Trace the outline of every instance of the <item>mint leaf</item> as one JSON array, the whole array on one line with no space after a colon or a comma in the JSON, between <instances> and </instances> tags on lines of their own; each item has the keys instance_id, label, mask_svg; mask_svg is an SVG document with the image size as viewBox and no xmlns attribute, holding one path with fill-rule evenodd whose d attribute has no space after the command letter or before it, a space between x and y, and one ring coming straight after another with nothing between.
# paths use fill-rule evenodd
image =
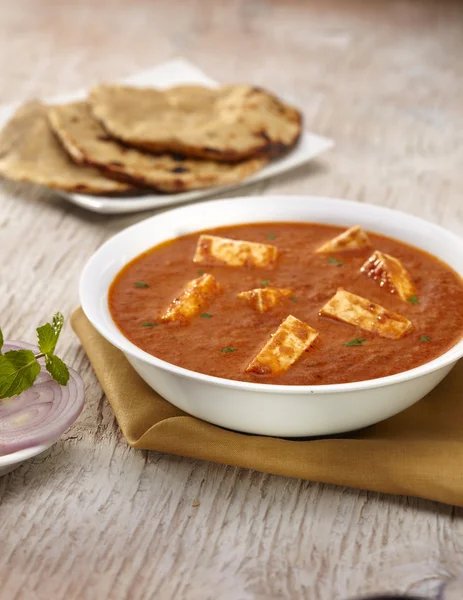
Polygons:
<instances>
[{"instance_id":1,"label":"mint leaf","mask_svg":"<svg viewBox=\"0 0 463 600\"><path fill-rule=\"evenodd\" d=\"M31 350L12 350L0 355L0 398L7 398L19 394L25 390L32 386L41 368L34 355Z\"/></svg>"},{"instance_id":2,"label":"mint leaf","mask_svg":"<svg viewBox=\"0 0 463 600\"><path fill-rule=\"evenodd\" d=\"M46 325L41 326L36 329L38 338L38 344L40 352L44 354L53 353L55 349L57 341L57 337L52 325L49 323L44 324Z\"/></svg>"},{"instance_id":3,"label":"mint leaf","mask_svg":"<svg viewBox=\"0 0 463 600\"><path fill-rule=\"evenodd\" d=\"M52 326L56 336L57 340L61 332L64 322L64 317L61 312L57 312L53 317L52 322Z\"/></svg>"},{"instance_id":4,"label":"mint leaf","mask_svg":"<svg viewBox=\"0 0 463 600\"><path fill-rule=\"evenodd\" d=\"M59 311L53 316L52 323L53 324L47 323L37 328L38 342L40 352L44 354L53 354L64 322L64 317Z\"/></svg>"},{"instance_id":5,"label":"mint leaf","mask_svg":"<svg viewBox=\"0 0 463 600\"><path fill-rule=\"evenodd\" d=\"M61 359L55 355L51 354L46 356L45 363L46 368L55 381L57 381L60 385L64 386L68 383L70 375L67 367Z\"/></svg>"},{"instance_id":6,"label":"mint leaf","mask_svg":"<svg viewBox=\"0 0 463 600\"><path fill-rule=\"evenodd\" d=\"M4 340L3 333L0 327L0 351L3 346Z\"/></svg>"}]
</instances>

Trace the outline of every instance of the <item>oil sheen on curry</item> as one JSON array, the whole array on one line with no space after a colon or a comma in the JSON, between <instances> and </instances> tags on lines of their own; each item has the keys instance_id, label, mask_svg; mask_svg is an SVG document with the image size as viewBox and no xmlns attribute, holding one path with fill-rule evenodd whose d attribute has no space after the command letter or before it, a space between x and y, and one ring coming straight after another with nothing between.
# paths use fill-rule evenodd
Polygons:
<instances>
[{"instance_id":1,"label":"oil sheen on curry","mask_svg":"<svg viewBox=\"0 0 463 600\"><path fill-rule=\"evenodd\" d=\"M126 337L143 350L170 363L198 372L227 379L272 384L299 385L320 385L352 382L388 376L419 366L444 353L461 338L463 330L463 285L458 275L435 257L399 241L364 231L360 226L345 228L309 223L261 223L219 228L185 236L164 243L137 257L118 274L110 289L109 306L113 319Z\"/></svg>"}]
</instances>

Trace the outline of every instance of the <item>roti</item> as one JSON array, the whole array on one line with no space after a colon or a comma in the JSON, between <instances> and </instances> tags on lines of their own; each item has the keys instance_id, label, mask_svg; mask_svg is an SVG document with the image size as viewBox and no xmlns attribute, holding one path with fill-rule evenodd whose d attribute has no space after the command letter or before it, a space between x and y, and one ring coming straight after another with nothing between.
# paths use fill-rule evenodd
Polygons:
<instances>
[{"instance_id":1,"label":"roti","mask_svg":"<svg viewBox=\"0 0 463 600\"><path fill-rule=\"evenodd\" d=\"M164 152L178 153L186 156L211 159L215 161L238 161L257 156L272 158L282 155L295 145L301 133L302 117L299 111L283 102L265 90L247 85L228 85L217 88L188 85L173 87L166 90L148 89L114 85L100 85L92 89L89 98L94 115L99 119L108 133L127 144L159 153Z\"/></svg>"},{"instance_id":2,"label":"roti","mask_svg":"<svg viewBox=\"0 0 463 600\"><path fill-rule=\"evenodd\" d=\"M51 126L68 152L77 163L96 167L114 176L121 177L136 184L149 186L163 192L176 192L237 183L261 168L268 162L268 158L255 158L237 163L219 163L207 160L184 159L184 157L166 154L156 155L123 145L109 136L100 123L93 115L87 102L75 102L69 104L50 107L48 112Z\"/></svg>"},{"instance_id":3,"label":"roti","mask_svg":"<svg viewBox=\"0 0 463 600\"><path fill-rule=\"evenodd\" d=\"M71 160L54 135L49 124L46 107L40 103L34 101L19 108L0 133L0 175L8 179L32 183L66 191L93 194L111 194L131 190L132 186L126 183L107 178L96 169L77 165Z\"/></svg>"}]
</instances>

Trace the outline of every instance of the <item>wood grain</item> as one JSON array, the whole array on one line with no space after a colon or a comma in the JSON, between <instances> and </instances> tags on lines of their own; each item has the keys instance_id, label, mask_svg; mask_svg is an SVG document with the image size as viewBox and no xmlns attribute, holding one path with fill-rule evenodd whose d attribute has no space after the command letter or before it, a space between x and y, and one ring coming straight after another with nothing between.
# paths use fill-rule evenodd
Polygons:
<instances>
[{"instance_id":1,"label":"wood grain","mask_svg":"<svg viewBox=\"0 0 463 600\"><path fill-rule=\"evenodd\" d=\"M334 600L386 590L428 595L463 570L463 510L415 499L391 497L282 478L127 448L89 364L68 327L60 344L66 360L83 374L87 388L87 405L80 419L54 448L0 479L0 597L9 600L60 599L263 600L284 598ZM0 3L1 102L8 102L49 95L125 75L182 54L219 80L252 82L270 87L302 107L311 130L335 138L338 146L322 160L276 179L247 188L250 194L305 193L348 198L397 208L420 215L463 234L463 109L463 4L456 2L373 1L193 0L164 2L109 0L102 2L18 0ZM105 218L69 206L55 195L28 187L5 184L0 194L0 323L10 338L32 339L34 327L59 308L68 316L77 303L77 281L84 262L105 239L145 215Z\"/></svg>"}]
</instances>

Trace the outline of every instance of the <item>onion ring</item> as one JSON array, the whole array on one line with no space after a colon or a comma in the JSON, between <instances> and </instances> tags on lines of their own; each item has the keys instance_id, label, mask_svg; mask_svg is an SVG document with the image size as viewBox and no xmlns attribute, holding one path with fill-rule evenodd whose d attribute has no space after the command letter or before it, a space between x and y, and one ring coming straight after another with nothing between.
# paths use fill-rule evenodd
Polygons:
<instances>
[{"instance_id":1,"label":"onion ring","mask_svg":"<svg viewBox=\"0 0 463 600\"><path fill-rule=\"evenodd\" d=\"M84 407L84 384L80 375L69 367L70 377L66 386L62 386L52 378L46 370L44 364L44 359L39 359L41 370L33 385L22 393L11 398L0 399L0 457L24 449L51 442L58 439L78 417ZM26 343L13 341L5 341L1 351L28 349L38 354L39 350L32 345Z\"/></svg>"}]
</instances>

